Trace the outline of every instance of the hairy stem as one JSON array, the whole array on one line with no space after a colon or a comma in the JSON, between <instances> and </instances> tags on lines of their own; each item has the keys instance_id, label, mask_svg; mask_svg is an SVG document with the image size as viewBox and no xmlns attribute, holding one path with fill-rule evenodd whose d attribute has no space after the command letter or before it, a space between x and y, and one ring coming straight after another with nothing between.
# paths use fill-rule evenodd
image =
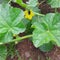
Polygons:
<instances>
[{"instance_id":1,"label":"hairy stem","mask_svg":"<svg viewBox=\"0 0 60 60\"><path fill-rule=\"evenodd\" d=\"M16 42L17 41L18 42L23 40L27 38L31 38L33 36L31 35L26 35L28 36L19 37L10 41L11 42L1 43L0 44L1 45L9 43Z\"/></svg>"}]
</instances>

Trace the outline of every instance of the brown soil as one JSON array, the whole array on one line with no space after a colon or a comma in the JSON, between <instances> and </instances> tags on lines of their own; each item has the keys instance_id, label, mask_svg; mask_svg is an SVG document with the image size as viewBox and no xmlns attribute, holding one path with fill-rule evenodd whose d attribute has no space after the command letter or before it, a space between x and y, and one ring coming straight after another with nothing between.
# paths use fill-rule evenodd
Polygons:
<instances>
[{"instance_id":1,"label":"brown soil","mask_svg":"<svg viewBox=\"0 0 60 60\"><path fill-rule=\"evenodd\" d=\"M40 53L40 50L35 48L31 42L27 39L23 41L18 44L17 47L18 50L22 59L23 60L29 60L31 58L33 60L38 60L39 56L40 58L40 60L45 60L45 57L41 51ZM43 57L44 57L44 58L43 59Z\"/></svg>"},{"instance_id":2,"label":"brown soil","mask_svg":"<svg viewBox=\"0 0 60 60\"><path fill-rule=\"evenodd\" d=\"M53 50L51 52L47 53L45 53L45 57L46 56L50 58L50 60L60 60L60 48L56 46L55 46Z\"/></svg>"},{"instance_id":3,"label":"brown soil","mask_svg":"<svg viewBox=\"0 0 60 60\"><path fill-rule=\"evenodd\" d=\"M21 58L21 60L29 60L31 58L33 60L38 60L39 57L39 60L46 60L46 57L49 57L50 59L51 60L60 60L60 48L55 46L52 50L51 52L47 52L47 53L42 52L38 49L37 49L33 46L32 42L27 39L24 40L16 45L16 48L19 52L19 54ZM46 13L55 12L55 9L53 9L49 6L51 5L49 5L45 2L38 7L41 9L41 13L46 14ZM7 60L18 60L17 56L16 56L12 59L9 57L8 56ZM21 7L15 4L12 5L19 7ZM60 12L60 9L57 9L58 12ZM24 1L25 3L25 0ZM41 0L39 0L39 1L40 1Z\"/></svg>"}]
</instances>

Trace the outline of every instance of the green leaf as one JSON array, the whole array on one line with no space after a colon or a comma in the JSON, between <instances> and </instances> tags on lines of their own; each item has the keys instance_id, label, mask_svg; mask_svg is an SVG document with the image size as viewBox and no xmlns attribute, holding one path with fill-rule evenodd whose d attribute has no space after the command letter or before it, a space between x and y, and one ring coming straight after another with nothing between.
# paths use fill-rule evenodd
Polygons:
<instances>
[{"instance_id":1,"label":"green leaf","mask_svg":"<svg viewBox=\"0 0 60 60\"><path fill-rule=\"evenodd\" d=\"M47 0L47 1L51 6L53 8L60 8L60 0Z\"/></svg>"},{"instance_id":2,"label":"green leaf","mask_svg":"<svg viewBox=\"0 0 60 60\"><path fill-rule=\"evenodd\" d=\"M7 48L5 46L1 46L0 44L0 60L6 60L7 54Z\"/></svg>"},{"instance_id":3,"label":"green leaf","mask_svg":"<svg viewBox=\"0 0 60 60\"><path fill-rule=\"evenodd\" d=\"M11 0L0 0L0 4L3 3L7 3Z\"/></svg>"},{"instance_id":4,"label":"green leaf","mask_svg":"<svg viewBox=\"0 0 60 60\"><path fill-rule=\"evenodd\" d=\"M50 42L46 44L44 44L38 48L40 49L40 50L44 52L48 52L52 50L53 46L54 45Z\"/></svg>"},{"instance_id":5,"label":"green leaf","mask_svg":"<svg viewBox=\"0 0 60 60\"><path fill-rule=\"evenodd\" d=\"M7 33L2 33L0 36L0 44L6 43L11 41L13 38L13 34L10 32L5 32Z\"/></svg>"},{"instance_id":6,"label":"green leaf","mask_svg":"<svg viewBox=\"0 0 60 60\"><path fill-rule=\"evenodd\" d=\"M8 4L1 4L0 7L0 42L2 43L6 42L4 43L9 42L13 39L13 35L16 34L18 34L24 32L25 31L25 27L23 22L22 21L23 17L24 19L24 13L21 9L17 8L14 8L12 7Z\"/></svg>"},{"instance_id":7,"label":"green leaf","mask_svg":"<svg viewBox=\"0 0 60 60\"><path fill-rule=\"evenodd\" d=\"M29 0L27 3L29 6L34 7L38 4L38 0Z\"/></svg>"},{"instance_id":8,"label":"green leaf","mask_svg":"<svg viewBox=\"0 0 60 60\"><path fill-rule=\"evenodd\" d=\"M36 46L34 47L39 47L43 45L44 44L49 43L51 40L54 44L55 42L59 47L60 45L60 13L55 13L57 14L53 13L48 13L50 14L47 14L43 17L40 19L40 23L39 21L34 23L33 25L35 29L33 32L33 44Z\"/></svg>"}]
</instances>

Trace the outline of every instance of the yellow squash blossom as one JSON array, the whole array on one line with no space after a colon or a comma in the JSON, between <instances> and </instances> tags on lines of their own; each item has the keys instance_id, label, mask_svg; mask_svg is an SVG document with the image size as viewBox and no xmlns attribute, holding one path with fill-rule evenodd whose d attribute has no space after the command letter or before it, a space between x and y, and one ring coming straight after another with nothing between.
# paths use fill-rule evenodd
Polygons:
<instances>
[{"instance_id":1,"label":"yellow squash blossom","mask_svg":"<svg viewBox=\"0 0 60 60\"><path fill-rule=\"evenodd\" d=\"M30 21L34 15L34 12L31 10L27 11L29 10L25 10L24 12L25 16L25 18L29 19Z\"/></svg>"}]
</instances>

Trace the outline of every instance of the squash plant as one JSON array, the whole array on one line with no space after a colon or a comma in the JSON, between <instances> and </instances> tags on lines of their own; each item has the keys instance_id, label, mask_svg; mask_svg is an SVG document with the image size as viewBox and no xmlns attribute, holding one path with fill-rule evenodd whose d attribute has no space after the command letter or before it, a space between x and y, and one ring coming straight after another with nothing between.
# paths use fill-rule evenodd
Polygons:
<instances>
[{"instance_id":1,"label":"squash plant","mask_svg":"<svg viewBox=\"0 0 60 60\"><path fill-rule=\"evenodd\" d=\"M0 5L0 59L2 60L6 60L7 52L7 48L5 44L15 43L13 42L17 43L21 41L26 38L31 38L31 40L35 47L38 48L43 51L46 52L50 51L53 47L53 45L56 45L60 47L60 13L57 12L53 13L48 13L45 15L40 13L39 9L38 8L39 4L42 4L37 2L39 1L37 0L30 0L25 3L24 4L22 0L13 0L11 1L15 2L25 9L25 11L20 8L13 7L9 4L11 0L1 0L0 2L2 2ZM51 7L56 9L60 7L60 1L58 0L47 0L47 3L51 5ZM18 34L22 33L25 32L26 32L26 36L19 37ZM12 37L16 37L15 39Z\"/></svg>"}]
</instances>

